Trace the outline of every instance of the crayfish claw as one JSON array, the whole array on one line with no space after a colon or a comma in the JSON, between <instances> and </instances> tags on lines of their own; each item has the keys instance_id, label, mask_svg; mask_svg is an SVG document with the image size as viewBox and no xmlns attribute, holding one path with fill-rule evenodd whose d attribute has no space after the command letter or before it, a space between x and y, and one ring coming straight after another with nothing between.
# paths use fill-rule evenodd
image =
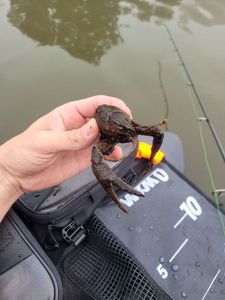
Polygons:
<instances>
[{"instance_id":1,"label":"crayfish claw","mask_svg":"<svg viewBox=\"0 0 225 300\"><path fill-rule=\"evenodd\" d=\"M137 190L125 182L125 181L118 177L116 177L113 183L113 185L119 188L124 191L129 192L127 193L133 194L140 197L144 197L144 194L141 192Z\"/></svg>"},{"instance_id":2,"label":"crayfish claw","mask_svg":"<svg viewBox=\"0 0 225 300\"><path fill-rule=\"evenodd\" d=\"M113 187L111 187L107 189L107 192L108 194L115 203L123 212L128 213L128 210L123 206L118 197L113 189Z\"/></svg>"}]
</instances>

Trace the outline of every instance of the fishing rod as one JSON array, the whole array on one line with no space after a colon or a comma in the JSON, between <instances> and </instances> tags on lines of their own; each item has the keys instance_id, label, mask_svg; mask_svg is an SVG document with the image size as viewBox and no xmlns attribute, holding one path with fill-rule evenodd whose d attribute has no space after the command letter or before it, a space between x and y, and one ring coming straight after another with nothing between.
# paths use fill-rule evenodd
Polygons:
<instances>
[{"instance_id":1,"label":"fishing rod","mask_svg":"<svg viewBox=\"0 0 225 300\"><path fill-rule=\"evenodd\" d=\"M165 28L172 43L180 61L180 63L182 66L184 70L188 80L189 81L188 84L192 89L193 92L196 98L203 113L204 117L199 117L198 120L201 121L206 121L208 125L220 153L224 162L225 162L225 152L221 142L217 133L213 125L205 108L199 96L195 86L193 82L189 72L186 66L179 50L171 33L169 29L166 24L164 24Z\"/></svg>"}]
</instances>

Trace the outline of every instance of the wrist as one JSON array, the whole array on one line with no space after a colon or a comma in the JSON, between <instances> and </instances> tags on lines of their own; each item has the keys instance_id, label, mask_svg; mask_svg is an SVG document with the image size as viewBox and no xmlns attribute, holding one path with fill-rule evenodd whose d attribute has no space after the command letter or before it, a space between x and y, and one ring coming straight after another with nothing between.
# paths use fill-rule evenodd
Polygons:
<instances>
[{"instance_id":1,"label":"wrist","mask_svg":"<svg viewBox=\"0 0 225 300\"><path fill-rule=\"evenodd\" d=\"M0 165L0 222L1 222L3 218L10 208L15 202L23 193L22 191L16 183L16 179L15 181L6 169Z\"/></svg>"}]
</instances>

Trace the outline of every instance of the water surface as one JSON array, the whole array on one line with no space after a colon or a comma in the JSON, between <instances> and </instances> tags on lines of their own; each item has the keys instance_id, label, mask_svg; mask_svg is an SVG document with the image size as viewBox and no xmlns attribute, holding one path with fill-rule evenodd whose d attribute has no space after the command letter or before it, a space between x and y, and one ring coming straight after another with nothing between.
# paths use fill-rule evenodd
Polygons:
<instances>
[{"instance_id":1,"label":"water surface","mask_svg":"<svg viewBox=\"0 0 225 300\"><path fill-rule=\"evenodd\" d=\"M1 133L0 138L1 143L24 129L34 120L54 107L67 101L83 98L97 94L106 94L121 98L129 105L133 112L133 118L141 123L153 123L164 117L169 107L168 129L178 134L183 142L185 154L186 175L208 194L212 192L205 166L200 141L197 121L193 112L189 94L190 90L179 62L177 55L165 29L165 23L173 36L177 46L190 73L197 90L224 147L225 145L224 127L225 105L225 91L224 87L225 71L225 6L223 0L191 0L187 1L175 0L152 1L148 0L115 1L93 1L25 0L0 0L0 101L1 105L0 116ZM206 125L204 129L207 142L209 158L217 188L225 188L225 171L224 164ZM160 83L163 84L168 103L167 108Z\"/></svg>"}]
</instances>

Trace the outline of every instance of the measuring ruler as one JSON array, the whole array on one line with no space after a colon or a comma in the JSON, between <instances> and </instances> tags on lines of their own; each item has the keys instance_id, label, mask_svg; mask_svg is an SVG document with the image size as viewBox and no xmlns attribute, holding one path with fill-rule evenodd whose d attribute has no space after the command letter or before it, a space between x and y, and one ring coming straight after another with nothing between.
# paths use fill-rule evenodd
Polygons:
<instances>
[{"instance_id":1,"label":"measuring ruler","mask_svg":"<svg viewBox=\"0 0 225 300\"><path fill-rule=\"evenodd\" d=\"M123 243L149 275L173 300L187 299L196 300L225 300L225 239L217 210L200 191L181 174L168 164L163 163L139 182L136 187L146 195L143 199L133 195L125 194L121 196L121 202L128 206L128 214L121 213L116 206L112 204L97 210L97 215L109 230Z\"/></svg>"}]
</instances>

